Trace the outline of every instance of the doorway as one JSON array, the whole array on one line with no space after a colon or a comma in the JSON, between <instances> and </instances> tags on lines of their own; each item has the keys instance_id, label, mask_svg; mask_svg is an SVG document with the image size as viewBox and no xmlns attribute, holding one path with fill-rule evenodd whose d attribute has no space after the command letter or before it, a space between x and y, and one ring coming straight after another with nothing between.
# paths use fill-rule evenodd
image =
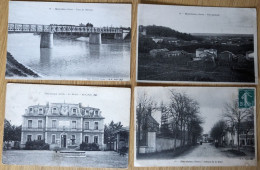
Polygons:
<instances>
[{"instance_id":1,"label":"doorway","mask_svg":"<svg viewBox=\"0 0 260 170\"><path fill-rule=\"evenodd\" d=\"M61 135L61 148L66 148L66 135Z\"/></svg>"}]
</instances>

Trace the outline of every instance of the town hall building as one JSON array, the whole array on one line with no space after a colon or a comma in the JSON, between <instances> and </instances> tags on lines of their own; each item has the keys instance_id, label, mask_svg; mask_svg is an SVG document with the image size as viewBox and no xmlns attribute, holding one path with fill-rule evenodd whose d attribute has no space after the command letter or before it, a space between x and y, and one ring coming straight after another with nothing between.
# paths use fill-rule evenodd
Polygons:
<instances>
[{"instance_id":1,"label":"town hall building","mask_svg":"<svg viewBox=\"0 0 260 170\"><path fill-rule=\"evenodd\" d=\"M21 147L25 147L27 141L39 140L43 140L50 145L50 149L57 148L77 148L82 142L89 143L96 143L101 150L104 146L104 117L102 117L100 109L96 108L88 107L84 107L81 103L77 104L59 103L48 103L45 105L38 105L30 106L25 110L25 114L23 116L23 120L21 136Z\"/></svg>"}]
</instances>

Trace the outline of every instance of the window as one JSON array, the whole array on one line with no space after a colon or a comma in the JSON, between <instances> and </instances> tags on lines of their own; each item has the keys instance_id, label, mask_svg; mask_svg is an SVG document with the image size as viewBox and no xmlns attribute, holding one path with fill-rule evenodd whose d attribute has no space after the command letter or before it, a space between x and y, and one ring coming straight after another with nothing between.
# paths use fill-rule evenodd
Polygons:
<instances>
[{"instance_id":1,"label":"window","mask_svg":"<svg viewBox=\"0 0 260 170\"><path fill-rule=\"evenodd\" d=\"M52 128L56 128L56 120L52 120Z\"/></svg>"},{"instance_id":2,"label":"window","mask_svg":"<svg viewBox=\"0 0 260 170\"><path fill-rule=\"evenodd\" d=\"M52 113L55 114L59 113L58 112L58 109L55 107L52 108Z\"/></svg>"},{"instance_id":3,"label":"window","mask_svg":"<svg viewBox=\"0 0 260 170\"><path fill-rule=\"evenodd\" d=\"M29 108L29 113L32 113L33 112L33 108Z\"/></svg>"},{"instance_id":4,"label":"window","mask_svg":"<svg viewBox=\"0 0 260 170\"><path fill-rule=\"evenodd\" d=\"M27 135L27 141L32 141L32 135Z\"/></svg>"},{"instance_id":5,"label":"window","mask_svg":"<svg viewBox=\"0 0 260 170\"><path fill-rule=\"evenodd\" d=\"M75 129L76 129L76 121L72 121L72 128Z\"/></svg>"},{"instance_id":6,"label":"window","mask_svg":"<svg viewBox=\"0 0 260 170\"><path fill-rule=\"evenodd\" d=\"M98 141L98 136L94 136L94 143L96 143L97 145Z\"/></svg>"},{"instance_id":7,"label":"window","mask_svg":"<svg viewBox=\"0 0 260 170\"><path fill-rule=\"evenodd\" d=\"M98 111L95 111L95 115L97 116L98 115Z\"/></svg>"},{"instance_id":8,"label":"window","mask_svg":"<svg viewBox=\"0 0 260 170\"><path fill-rule=\"evenodd\" d=\"M75 145L75 141L76 139L75 135L72 135L71 137L72 145Z\"/></svg>"},{"instance_id":9,"label":"window","mask_svg":"<svg viewBox=\"0 0 260 170\"><path fill-rule=\"evenodd\" d=\"M28 128L32 128L32 120L28 120Z\"/></svg>"},{"instance_id":10,"label":"window","mask_svg":"<svg viewBox=\"0 0 260 170\"><path fill-rule=\"evenodd\" d=\"M89 111L87 110L85 110L85 114L88 115L89 115Z\"/></svg>"},{"instance_id":11,"label":"window","mask_svg":"<svg viewBox=\"0 0 260 170\"><path fill-rule=\"evenodd\" d=\"M38 128L41 129L42 127L42 120L38 120Z\"/></svg>"},{"instance_id":12,"label":"window","mask_svg":"<svg viewBox=\"0 0 260 170\"><path fill-rule=\"evenodd\" d=\"M39 108L39 114L43 114L43 109L41 108Z\"/></svg>"},{"instance_id":13,"label":"window","mask_svg":"<svg viewBox=\"0 0 260 170\"><path fill-rule=\"evenodd\" d=\"M42 135L37 135L37 140L42 140Z\"/></svg>"},{"instance_id":14,"label":"window","mask_svg":"<svg viewBox=\"0 0 260 170\"><path fill-rule=\"evenodd\" d=\"M85 143L89 143L89 136L85 136Z\"/></svg>"},{"instance_id":15,"label":"window","mask_svg":"<svg viewBox=\"0 0 260 170\"><path fill-rule=\"evenodd\" d=\"M53 144L56 143L56 135L53 134L52 137L51 143Z\"/></svg>"},{"instance_id":16,"label":"window","mask_svg":"<svg viewBox=\"0 0 260 170\"><path fill-rule=\"evenodd\" d=\"M89 130L89 122L85 122L84 124L84 128L85 130Z\"/></svg>"},{"instance_id":17,"label":"window","mask_svg":"<svg viewBox=\"0 0 260 170\"><path fill-rule=\"evenodd\" d=\"M94 129L97 130L98 130L98 122L95 122Z\"/></svg>"},{"instance_id":18,"label":"window","mask_svg":"<svg viewBox=\"0 0 260 170\"><path fill-rule=\"evenodd\" d=\"M76 114L77 113L77 109L75 108L72 109L73 114Z\"/></svg>"}]
</instances>

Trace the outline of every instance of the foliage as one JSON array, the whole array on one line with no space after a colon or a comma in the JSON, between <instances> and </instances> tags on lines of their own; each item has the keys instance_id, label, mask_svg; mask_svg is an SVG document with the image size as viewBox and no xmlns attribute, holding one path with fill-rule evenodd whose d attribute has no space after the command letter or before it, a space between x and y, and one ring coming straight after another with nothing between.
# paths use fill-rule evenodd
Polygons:
<instances>
[{"instance_id":1,"label":"foliage","mask_svg":"<svg viewBox=\"0 0 260 170\"><path fill-rule=\"evenodd\" d=\"M110 142L114 141L115 137L114 132L117 130L121 129L124 126L120 123L122 122L114 123L114 121L112 121L107 125L105 125L104 130L104 142L106 145L109 141Z\"/></svg>"},{"instance_id":2,"label":"foliage","mask_svg":"<svg viewBox=\"0 0 260 170\"><path fill-rule=\"evenodd\" d=\"M87 151L99 151L100 149L99 150L99 145L95 143L88 143L82 142L80 145L80 150Z\"/></svg>"},{"instance_id":3,"label":"foliage","mask_svg":"<svg viewBox=\"0 0 260 170\"><path fill-rule=\"evenodd\" d=\"M222 142L221 138L225 135L227 127L226 122L222 120L218 121L217 123L215 123L210 132L210 135L213 139L218 141L218 143L222 144Z\"/></svg>"},{"instance_id":4,"label":"foliage","mask_svg":"<svg viewBox=\"0 0 260 170\"><path fill-rule=\"evenodd\" d=\"M27 141L25 145L25 150L49 150L50 146L49 148L49 144L45 143L45 141L43 140L35 140L33 141Z\"/></svg>"},{"instance_id":5,"label":"foliage","mask_svg":"<svg viewBox=\"0 0 260 170\"><path fill-rule=\"evenodd\" d=\"M23 127L19 126L16 126L11 124L11 122L5 119L4 122L4 141L8 142L11 141L21 141L21 128Z\"/></svg>"},{"instance_id":6,"label":"foliage","mask_svg":"<svg viewBox=\"0 0 260 170\"><path fill-rule=\"evenodd\" d=\"M175 37L179 39L186 40L188 41L197 39L197 38L191 35L186 33L182 33L174 30L170 28L161 26L151 25L153 26L148 26L144 27L146 28L147 35L157 36L162 37Z\"/></svg>"},{"instance_id":7,"label":"foliage","mask_svg":"<svg viewBox=\"0 0 260 170\"><path fill-rule=\"evenodd\" d=\"M88 24L87 22L86 27L93 27L93 24L89 23Z\"/></svg>"},{"instance_id":8,"label":"foliage","mask_svg":"<svg viewBox=\"0 0 260 170\"><path fill-rule=\"evenodd\" d=\"M145 37L140 35L139 37L138 46L138 52L141 53L149 53L150 50L154 49L159 48L156 43L152 40L152 38Z\"/></svg>"}]
</instances>

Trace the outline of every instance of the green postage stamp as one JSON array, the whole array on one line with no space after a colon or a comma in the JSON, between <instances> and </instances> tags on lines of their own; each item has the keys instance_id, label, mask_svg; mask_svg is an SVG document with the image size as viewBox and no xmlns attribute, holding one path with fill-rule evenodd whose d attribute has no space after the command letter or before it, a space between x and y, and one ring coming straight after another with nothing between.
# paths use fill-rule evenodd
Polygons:
<instances>
[{"instance_id":1,"label":"green postage stamp","mask_svg":"<svg viewBox=\"0 0 260 170\"><path fill-rule=\"evenodd\" d=\"M239 89L239 96L238 94L239 100L239 108L248 108L255 105L255 90L253 89Z\"/></svg>"}]
</instances>

